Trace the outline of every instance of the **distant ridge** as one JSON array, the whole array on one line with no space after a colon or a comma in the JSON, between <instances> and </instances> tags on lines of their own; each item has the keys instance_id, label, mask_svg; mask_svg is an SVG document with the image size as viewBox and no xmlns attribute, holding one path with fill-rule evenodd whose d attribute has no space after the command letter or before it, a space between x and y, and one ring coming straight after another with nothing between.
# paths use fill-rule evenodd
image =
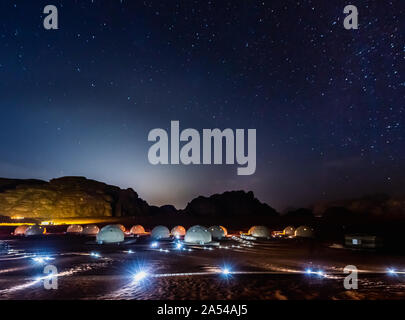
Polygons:
<instances>
[{"instance_id":1,"label":"distant ridge","mask_svg":"<svg viewBox=\"0 0 405 320\"><path fill-rule=\"evenodd\" d=\"M172 204L159 207L149 205L145 200L141 199L132 188L122 189L116 186L78 176L68 176L47 181L31 179L16 179L0 178L0 216L32 218L65 218L88 217L116 217L158 215L176 215L180 213L192 216L214 216L223 217L257 215L270 216L278 215L274 209L255 198L253 192L237 191L231 191L213 195L209 197L198 197L190 202L184 210L177 210Z\"/></svg>"}]
</instances>

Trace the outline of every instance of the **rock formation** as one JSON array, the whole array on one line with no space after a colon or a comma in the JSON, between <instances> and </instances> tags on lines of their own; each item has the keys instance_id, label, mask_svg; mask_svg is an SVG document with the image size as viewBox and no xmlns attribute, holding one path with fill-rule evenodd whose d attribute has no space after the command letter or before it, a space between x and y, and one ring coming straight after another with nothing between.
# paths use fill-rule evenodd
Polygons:
<instances>
[{"instance_id":1,"label":"rock formation","mask_svg":"<svg viewBox=\"0 0 405 320\"><path fill-rule=\"evenodd\" d=\"M209 216L226 217L245 216L249 215L256 216L277 216L278 214L275 210L266 204L261 202L256 198L254 196L253 192L235 191L231 191L229 192L225 192L221 194L216 194L209 197L203 197L201 196L192 200L185 209L185 213L195 216Z\"/></svg>"},{"instance_id":2,"label":"rock formation","mask_svg":"<svg viewBox=\"0 0 405 320\"><path fill-rule=\"evenodd\" d=\"M29 218L101 217L102 216L119 216L140 215L147 214L149 207L146 201L139 198L137 193L131 189L122 190L118 187L109 185L82 177L62 177L64 178L53 179L48 182L39 180L28 180L8 179L0 178L0 215L9 216L19 216Z\"/></svg>"},{"instance_id":3,"label":"rock formation","mask_svg":"<svg viewBox=\"0 0 405 320\"><path fill-rule=\"evenodd\" d=\"M147 202L141 199L135 191L131 189L124 190L117 187L83 177L64 177L50 180L49 182L40 180L25 180L0 178L0 220L16 216L35 219L39 218L43 219L62 218L89 217L155 216L175 217L179 215L198 216L232 217L239 216L274 216L278 213L271 207L255 198L253 192L233 191L213 195L209 197L199 197L191 201L184 210L177 210L173 205L155 206L149 206Z\"/></svg>"}]
</instances>

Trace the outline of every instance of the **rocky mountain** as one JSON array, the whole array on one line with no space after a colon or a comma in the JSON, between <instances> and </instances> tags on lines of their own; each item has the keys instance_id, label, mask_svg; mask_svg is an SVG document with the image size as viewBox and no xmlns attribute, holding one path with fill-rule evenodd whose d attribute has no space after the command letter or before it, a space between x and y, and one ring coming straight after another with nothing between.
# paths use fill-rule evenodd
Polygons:
<instances>
[{"instance_id":1,"label":"rocky mountain","mask_svg":"<svg viewBox=\"0 0 405 320\"><path fill-rule=\"evenodd\" d=\"M117 187L83 177L63 177L48 181L11 179L0 178L0 216L10 217L17 216L28 218L40 218L45 219L50 218L97 217L148 216L170 216L175 217L179 214L185 214L191 216L214 216L223 217L257 215L270 216L278 215L274 209L255 198L253 192L236 191L226 192L222 194L216 194L209 197L199 197L191 201L184 210L177 210L173 205L151 206L145 201L132 189L121 189Z\"/></svg>"},{"instance_id":2,"label":"rocky mountain","mask_svg":"<svg viewBox=\"0 0 405 320\"><path fill-rule=\"evenodd\" d=\"M219 216L223 217L242 216L246 216L250 215L255 216L277 216L278 214L275 209L264 203L261 203L254 195L252 191L247 192L243 191L230 191L219 194L215 194L209 197L205 197L201 196L194 199L189 203L184 210L185 213L194 216Z\"/></svg>"},{"instance_id":3,"label":"rocky mountain","mask_svg":"<svg viewBox=\"0 0 405 320\"><path fill-rule=\"evenodd\" d=\"M109 185L82 177L61 177L63 178L53 179L48 182L40 180L30 180L8 179L0 178L0 215L9 216L20 216L30 218L43 218L86 217L119 216L142 215L148 213L149 207L146 201L142 200L134 190L130 189L123 190L118 187Z\"/></svg>"}]
</instances>

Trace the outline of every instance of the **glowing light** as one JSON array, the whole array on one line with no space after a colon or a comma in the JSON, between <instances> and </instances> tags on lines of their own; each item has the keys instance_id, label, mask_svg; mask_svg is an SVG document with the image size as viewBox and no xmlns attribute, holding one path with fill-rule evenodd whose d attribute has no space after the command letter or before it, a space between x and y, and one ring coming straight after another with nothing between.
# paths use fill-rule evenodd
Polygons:
<instances>
[{"instance_id":1,"label":"glowing light","mask_svg":"<svg viewBox=\"0 0 405 320\"><path fill-rule=\"evenodd\" d=\"M177 243L176 246L177 249L181 249L182 248L182 244L181 243Z\"/></svg>"},{"instance_id":2,"label":"glowing light","mask_svg":"<svg viewBox=\"0 0 405 320\"><path fill-rule=\"evenodd\" d=\"M151 245L152 248L157 248L158 246L158 242L154 241L156 242L152 242Z\"/></svg>"},{"instance_id":3,"label":"glowing light","mask_svg":"<svg viewBox=\"0 0 405 320\"><path fill-rule=\"evenodd\" d=\"M311 269L309 268L305 270L305 273L308 274L313 274L317 275L321 277L324 277L325 275L323 271L322 270L314 271Z\"/></svg>"},{"instance_id":4,"label":"glowing light","mask_svg":"<svg viewBox=\"0 0 405 320\"><path fill-rule=\"evenodd\" d=\"M396 275L397 273L395 269L391 268L390 268L387 270L388 274L392 275Z\"/></svg>"},{"instance_id":5,"label":"glowing light","mask_svg":"<svg viewBox=\"0 0 405 320\"><path fill-rule=\"evenodd\" d=\"M38 263L44 263L45 260L41 257L36 257L32 259L34 260L34 261Z\"/></svg>"},{"instance_id":6,"label":"glowing light","mask_svg":"<svg viewBox=\"0 0 405 320\"><path fill-rule=\"evenodd\" d=\"M95 252L91 252L90 255L93 257L99 258L101 255L100 254Z\"/></svg>"},{"instance_id":7,"label":"glowing light","mask_svg":"<svg viewBox=\"0 0 405 320\"><path fill-rule=\"evenodd\" d=\"M53 260L54 259L48 256L44 256L46 257L35 257L31 259L36 262L41 264L45 263L45 261Z\"/></svg>"},{"instance_id":8,"label":"glowing light","mask_svg":"<svg viewBox=\"0 0 405 320\"><path fill-rule=\"evenodd\" d=\"M149 275L144 271L140 271L134 275L134 281L138 282L143 280Z\"/></svg>"},{"instance_id":9,"label":"glowing light","mask_svg":"<svg viewBox=\"0 0 405 320\"><path fill-rule=\"evenodd\" d=\"M221 273L226 276L230 275L231 271L228 267L224 267L223 269L222 267Z\"/></svg>"}]
</instances>

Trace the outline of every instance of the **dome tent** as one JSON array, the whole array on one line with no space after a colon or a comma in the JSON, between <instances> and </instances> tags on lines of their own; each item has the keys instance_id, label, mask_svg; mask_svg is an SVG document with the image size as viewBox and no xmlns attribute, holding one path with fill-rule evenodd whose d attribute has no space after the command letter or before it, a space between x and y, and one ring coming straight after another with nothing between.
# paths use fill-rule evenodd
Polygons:
<instances>
[{"instance_id":1,"label":"dome tent","mask_svg":"<svg viewBox=\"0 0 405 320\"><path fill-rule=\"evenodd\" d=\"M43 227L39 225L30 225L26 230L24 234L26 235L24 236L30 236L41 235L45 233L46 231L47 230Z\"/></svg>"},{"instance_id":2,"label":"dome tent","mask_svg":"<svg viewBox=\"0 0 405 320\"><path fill-rule=\"evenodd\" d=\"M21 225L17 227L16 227L14 231L14 235L20 235L20 236L25 234L25 232L28 228L30 226L26 225Z\"/></svg>"},{"instance_id":3,"label":"dome tent","mask_svg":"<svg viewBox=\"0 0 405 320\"><path fill-rule=\"evenodd\" d=\"M164 226L160 225L155 227L154 227L151 232L151 237L156 240L162 239L166 239L170 237L170 232L168 228Z\"/></svg>"},{"instance_id":4,"label":"dome tent","mask_svg":"<svg viewBox=\"0 0 405 320\"><path fill-rule=\"evenodd\" d=\"M116 225L106 225L100 230L96 237L97 242L102 243L118 243L124 241L125 236L124 235L123 231Z\"/></svg>"},{"instance_id":5,"label":"dome tent","mask_svg":"<svg viewBox=\"0 0 405 320\"><path fill-rule=\"evenodd\" d=\"M309 238L313 238L315 236L313 228L306 226L299 226L295 231L295 237Z\"/></svg>"},{"instance_id":6,"label":"dome tent","mask_svg":"<svg viewBox=\"0 0 405 320\"><path fill-rule=\"evenodd\" d=\"M197 244L204 244L208 243L212 241L212 236L208 229L204 227L199 225L195 225L188 229L185 236L185 239L184 239L186 243Z\"/></svg>"},{"instance_id":7,"label":"dome tent","mask_svg":"<svg viewBox=\"0 0 405 320\"><path fill-rule=\"evenodd\" d=\"M266 238L270 237L270 232L268 228L264 226L253 226L249 229L248 234L254 237L262 238Z\"/></svg>"},{"instance_id":8,"label":"dome tent","mask_svg":"<svg viewBox=\"0 0 405 320\"><path fill-rule=\"evenodd\" d=\"M143 226L141 225L135 225L130 229L130 233L133 234L144 234L145 232L145 230Z\"/></svg>"},{"instance_id":9,"label":"dome tent","mask_svg":"<svg viewBox=\"0 0 405 320\"><path fill-rule=\"evenodd\" d=\"M96 235L99 233L99 229L98 226L94 225L85 225L82 231L82 234L85 235Z\"/></svg>"},{"instance_id":10,"label":"dome tent","mask_svg":"<svg viewBox=\"0 0 405 320\"><path fill-rule=\"evenodd\" d=\"M171 231L172 236L177 237L185 236L186 232L185 228L182 226L178 225L178 226L173 227Z\"/></svg>"},{"instance_id":11,"label":"dome tent","mask_svg":"<svg viewBox=\"0 0 405 320\"><path fill-rule=\"evenodd\" d=\"M227 233L225 228L221 226L211 226L209 229L209 230L211 234L213 239L221 239L225 237Z\"/></svg>"},{"instance_id":12,"label":"dome tent","mask_svg":"<svg viewBox=\"0 0 405 320\"><path fill-rule=\"evenodd\" d=\"M81 233L83 231L83 227L80 225L70 225L67 229L66 233Z\"/></svg>"},{"instance_id":13,"label":"dome tent","mask_svg":"<svg viewBox=\"0 0 405 320\"><path fill-rule=\"evenodd\" d=\"M287 226L284 230L283 229L284 235L289 236L294 236L295 232L295 228L291 226Z\"/></svg>"}]
</instances>

